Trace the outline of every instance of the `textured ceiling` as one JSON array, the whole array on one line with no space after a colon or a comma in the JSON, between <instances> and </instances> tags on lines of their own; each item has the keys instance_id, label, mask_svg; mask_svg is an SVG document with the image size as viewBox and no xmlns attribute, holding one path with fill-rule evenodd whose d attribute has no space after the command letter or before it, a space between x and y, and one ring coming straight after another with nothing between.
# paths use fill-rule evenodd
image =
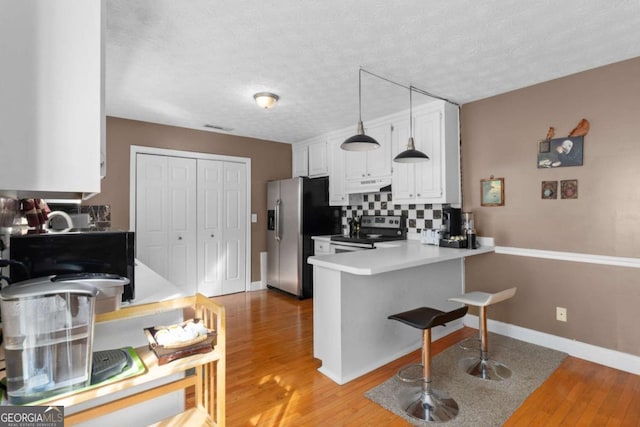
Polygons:
<instances>
[{"instance_id":1,"label":"textured ceiling","mask_svg":"<svg viewBox=\"0 0 640 427\"><path fill-rule=\"evenodd\" d=\"M189 0L106 0L107 20L106 43L106 115L204 130L205 123L234 129L227 133L283 142L294 142L347 126L355 127L358 115L358 67L407 85L411 85L462 104L640 55L640 2L636 0L534 0L449 0ZM409 108L408 90L363 73L362 121ZM281 100L274 109L262 110L253 102L252 94L262 91L276 92ZM429 101L422 95L413 95L415 105Z\"/></svg>"}]
</instances>

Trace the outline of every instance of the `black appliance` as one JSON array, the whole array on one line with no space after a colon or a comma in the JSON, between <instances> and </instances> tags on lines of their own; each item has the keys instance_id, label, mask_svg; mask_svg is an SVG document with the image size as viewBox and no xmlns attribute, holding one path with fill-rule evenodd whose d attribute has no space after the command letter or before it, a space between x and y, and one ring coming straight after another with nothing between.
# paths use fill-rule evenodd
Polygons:
<instances>
[{"instance_id":1,"label":"black appliance","mask_svg":"<svg viewBox=\"0 0 640 427\"><path fill-rule=\"evenodd\" d=\"M104 273L116 275L128 278L130 283L123 287L122 301L132 301L135 297L135 283L134 279L135 261L135 232L121 231L87 231L83 232L49 233L41 234L11 235L9 249L11 261L21 262L25 269L15 265L11 265L10 278L13 283L31 278L82 273Z\"/></svg>"},{"instance_id":2,"label":"black appliance","mask_svg":"<svg viewBox=\"0 0 640 427\"><path fill-rule=\"evenodd\" d=\"M447 207L443 209L443 223L445 234L443 238L447 239L453 236L459 236L462 234L461 221L462 220L461 213L461 209L451 207Z\"/></svg>"},{"instance_id":3,"label":"black appliance","mask_svg":"<svg viewBox=\"0 0 640 427\"><path fill-rule=\"evenodd\" d=\"M313 268L306 260L314 254L314 243L311 236L320 235L328 235L341 233L341 207L329 206L328 178L296 178L267 182L267 287L279 289L302 298L312 297L313 293Z\"/></svg>"},{"instance_id":4,"label":"black appliance","mask_svg":"<svg viewBox=\"0 0 640 427\"><path fill-rule=\"evenodd\" d=\"M359 223L359 231L352 236L347 236L341 235L331 236L330 240L336 242L340 242L360 245L364 248L373 248L376 242L381 242L399 240L406 240L407 229L406 226L406 218L403 216L361 216Z\"/></svg>"}]
</instances>

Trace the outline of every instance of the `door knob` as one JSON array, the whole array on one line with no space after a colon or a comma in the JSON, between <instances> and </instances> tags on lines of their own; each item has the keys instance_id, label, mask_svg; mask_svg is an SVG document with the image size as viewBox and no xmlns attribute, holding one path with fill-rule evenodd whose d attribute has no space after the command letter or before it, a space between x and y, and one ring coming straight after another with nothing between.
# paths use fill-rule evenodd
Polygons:
<instances>
[{"instance_id":1,"label":"door knob","mask_svg":"<svg viewBox=\"0 0 640 427\"><path fill-rule=\"evenodd\" d=\"M179 235L178 240L182 240L182 236L180 236Z\"/></svg>"}]
</instances>

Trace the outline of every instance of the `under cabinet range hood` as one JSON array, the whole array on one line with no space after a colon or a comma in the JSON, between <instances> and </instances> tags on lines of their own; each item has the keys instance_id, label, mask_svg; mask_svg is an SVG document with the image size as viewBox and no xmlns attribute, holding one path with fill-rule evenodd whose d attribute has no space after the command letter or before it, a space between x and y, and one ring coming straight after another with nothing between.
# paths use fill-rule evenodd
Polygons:
<instances>
[{"instance_id":1,"label":"under cabinet range hood","mask_svg":"<svg viewBox=\"0 0 640 427\"><path fill-rule=\"evenodd\" d=\"M386 190L390 188L391 184L391 177L385 177L383 178L365 178L361 180L347 180L345 184L345 190L347 194L380 192L384 189Z\"/></svg>"}]
</instances>

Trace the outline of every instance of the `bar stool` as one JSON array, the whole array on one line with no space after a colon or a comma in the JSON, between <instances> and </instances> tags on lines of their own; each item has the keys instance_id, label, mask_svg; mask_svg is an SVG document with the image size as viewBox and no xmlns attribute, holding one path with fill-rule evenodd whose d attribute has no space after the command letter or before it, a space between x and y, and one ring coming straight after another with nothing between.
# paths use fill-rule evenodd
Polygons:
<instances>
[{"instance_id":1,"label":"bar stool","mask_svg":"<svg viewBox=\"0 0 640 427\"><path fill-rule=\"evenodd\" d=\"M480 357L471 357L465 358L460 361L460 366L469 374L484 379L500 381L499 380L510 378L511 374L511 370L503 364L489 359L488 352L488 343L487 320L486 311L489 306L513 297L517 288L513 287L493 294L489 293L476 291L467 293L458 297L448 298L451 301L479 307Z\"/></svg>"},{"instance_id":2,"label":"bar stool","mask_svg":"<svg viewBox=\"0 0 640 427\"><path fill-rule=\"evenodd\" d=\"M422 385L421 390L414 400L405 408L405 412L409 415L425 421L447 421L456 417L460 409L454 399L445 396L440 392L432 390L431 383L431 328L439 326L462 317L466 314L469 307L465 306L448 312L427 307L423 307L388 316L388 319L397 320L415 328L423 330L422 361L422 371L421 376Z\"/></svg>"}]
</instances>

